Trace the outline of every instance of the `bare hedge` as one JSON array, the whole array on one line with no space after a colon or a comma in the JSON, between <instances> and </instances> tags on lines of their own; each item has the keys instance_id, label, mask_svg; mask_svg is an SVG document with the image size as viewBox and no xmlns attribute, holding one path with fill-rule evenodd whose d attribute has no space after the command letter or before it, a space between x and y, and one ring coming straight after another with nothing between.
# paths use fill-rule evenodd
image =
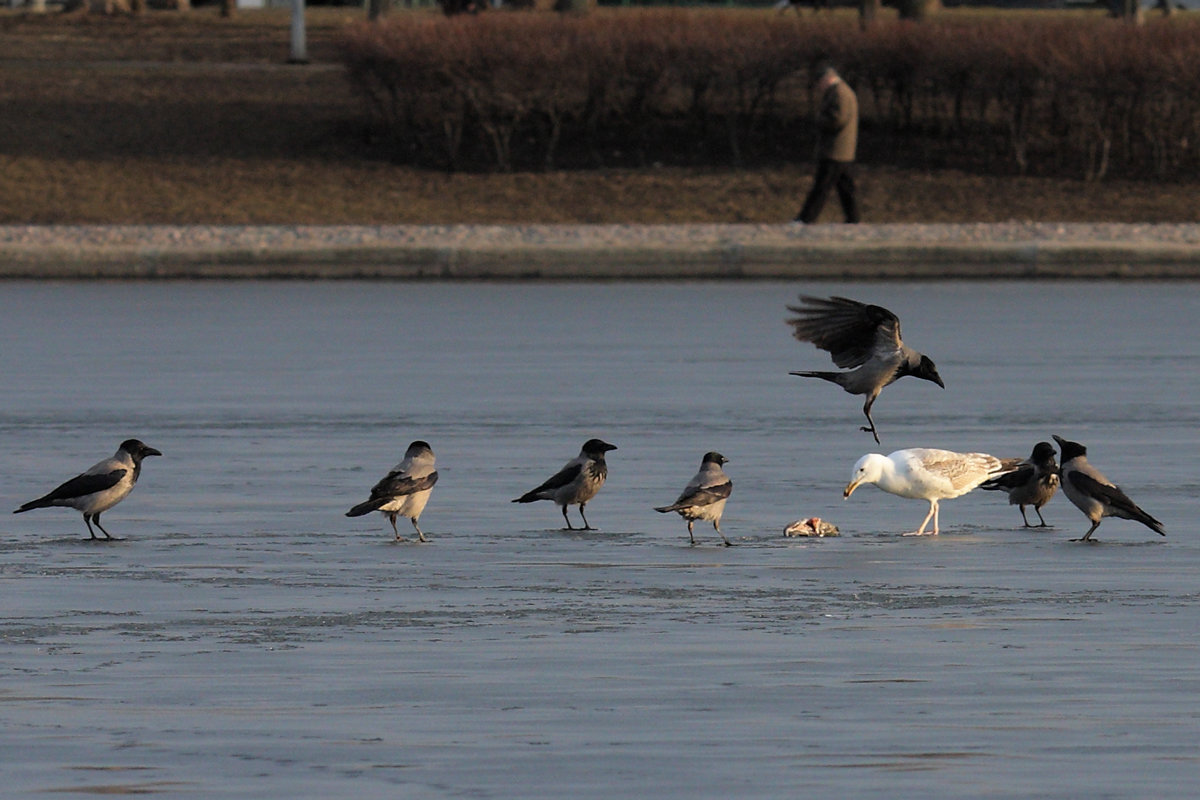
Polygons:
<instances>
[{"instance_id":1,"label":"bare hedge","mask_svg":"<svg viewBox=\"0 0 1200 800\"><path fill-rule=\"evenodd\" d=\"M369 101L397 159L455 169L498 169L650 162L722 165L775 159L804 160L811 156L813 99L808 77L819 60L832 59L860 95L864 159L885 158L917 163L969 162L988 171L1073 173L1095 178L1111 173L1195 177L1200 163L1200 24L1165 19L1139 28L1092 16L992 17L919 24L878 24L865 31L846 20L815 21L751 11L626 9L577 17L530 13L492 13L467 18L414 15L348 28L341 49L351 79Z\"/></svg>"}]
</instances>

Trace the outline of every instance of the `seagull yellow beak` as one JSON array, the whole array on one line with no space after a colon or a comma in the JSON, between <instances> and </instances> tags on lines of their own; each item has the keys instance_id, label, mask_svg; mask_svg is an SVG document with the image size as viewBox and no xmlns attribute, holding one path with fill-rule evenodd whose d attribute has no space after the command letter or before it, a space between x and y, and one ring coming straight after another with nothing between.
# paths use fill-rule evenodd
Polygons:
<instances>
[{"instance_id":1,"label":"seagull yellow beak","mask_svg":"<svg viewBox=\"0 0 1200 800\"><path fill-rule=\"evenodd\" d=\"M845 487L843 495L844 499L849 498L853 492L861 483L859 480L852 481Z\"/></svg>"}]
</instances>

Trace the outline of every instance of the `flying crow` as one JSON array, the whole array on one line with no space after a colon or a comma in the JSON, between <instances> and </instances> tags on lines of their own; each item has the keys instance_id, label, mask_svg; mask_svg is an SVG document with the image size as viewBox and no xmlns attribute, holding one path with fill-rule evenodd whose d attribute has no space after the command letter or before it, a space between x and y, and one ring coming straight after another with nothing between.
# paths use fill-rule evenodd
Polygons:
<instances>
[{"instance_id":1,"label":"flying crow","mask_svg":"<svg viewBox=\"0 0 1200 800\"><path fill-rule=\"evenodd\" d=\"M883 388L902 377L910 375L944 386L933 360L902 343L899 319L887 309L841 297L821 298L801 296L802 306L788 306L789 310L799 315L787 321L796 339L813 343L817 347L830 353L833 361L843 372L797 371L789 374L805 377L815 377L838 384L848 393L867 396L863 410L869 424L861 429L873 433L876 443L880 441L871 413L873 404Z\"/></svg>"}]
</instances>

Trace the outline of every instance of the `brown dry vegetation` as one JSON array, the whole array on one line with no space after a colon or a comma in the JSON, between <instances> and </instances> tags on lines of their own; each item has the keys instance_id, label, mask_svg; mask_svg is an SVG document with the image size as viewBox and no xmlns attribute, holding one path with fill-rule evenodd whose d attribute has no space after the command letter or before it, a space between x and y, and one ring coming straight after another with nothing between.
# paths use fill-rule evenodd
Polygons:
<instances>
[{"instance_id":1,"label":"brown dry vegetation","mask_svg":"<svg viewBox=\"0 0 1200 800\"><path fill-rule=\"evenodd\" d=\"M138 17L0 14L0 223L276 223L763 222L790 219L809 183L810 163L765 160L743 169L655 165L503 173L452 173L397 164L369 134L373 125L368 106L350 85L338 60L337 42L347 26L362 19L358 9L313 9L308 19L310 66L286 65L288 15L280 12L243 12L232 21L218 19L215 9L203 8L186 15L155 11ZM1200 221L1195 175L1162 182L985 175L969 168L906 168L887 156L868 156L860 172L867 221L939 222L1032 219L1067 221Z\"/></svg>"},{"instance_id":2,"label":"brown dry vegetation","mask_svg":"<svg viewBox=\"0 0 1200 800\"><path fill-rule=\"evenodd\" d=\"M859 92L860 148L867 160L922 166L967 165L990 173L1071 174L1100 178L1111 172L1167 178L1200 167L1200 28L1183 18L1136 27L1093 15L954 17L923 24L876 24L863 29L845 15L803 19L742 10L627 9L616 15L491 14L480 18L412 18L353 26L346 35L345 57L356 86L370 99L397 157L418 164L504 170L562 163L580 165L665 163L745 166L769 160L791 163L813 147L813 67L830 58Z\"/></svg>"}]
</instances>

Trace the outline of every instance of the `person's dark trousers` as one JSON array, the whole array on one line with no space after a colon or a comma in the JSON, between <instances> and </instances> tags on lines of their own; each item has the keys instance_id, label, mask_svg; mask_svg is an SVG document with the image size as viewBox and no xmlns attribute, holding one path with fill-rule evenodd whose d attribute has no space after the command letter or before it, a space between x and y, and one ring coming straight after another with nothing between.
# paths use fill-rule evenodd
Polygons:
<instances>
[{"instance_id":1,"label":"person's dark trousers","mask_svg":"<svg viewBox=\"0 0 1200 800\"><path fill-rule=\"evenodd\" d=\"M859 223L859 213L853 171L853 163L821 159L819 163L814 183L796 220L807 224L813 222L818 218L831 190L836 187L847 223Z\"/></svg>"}]
</instances>

